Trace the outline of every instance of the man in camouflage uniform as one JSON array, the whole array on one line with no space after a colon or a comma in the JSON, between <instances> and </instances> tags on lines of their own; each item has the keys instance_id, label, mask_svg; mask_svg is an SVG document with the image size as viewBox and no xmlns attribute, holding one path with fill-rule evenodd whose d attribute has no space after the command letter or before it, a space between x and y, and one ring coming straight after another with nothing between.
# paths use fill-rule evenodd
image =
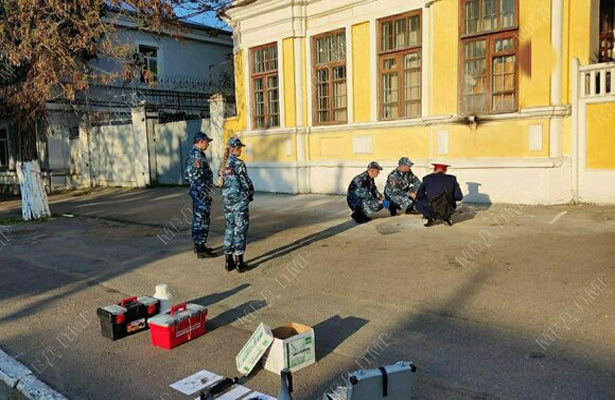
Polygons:
<instances>
[{"instance_id":1,"label":"man in camouflage uniform","mask_svg":"<svg viewBox=\"0 0 615 400\"><path fill-rule=\"evenodd\" d=\"M198 132L194 137L194 145L187 157L186 161L185 176L190 185L190 189L189 194L193 201L192 235L194 243L194 250L198 258L212 257L216 255L205 244L207 240L210 226L210 217L212 200L213 174L206 157L205 152L212 140L206 133Z\"/></svg>"},{"instance_id":2,"label":"man in camouflage uniform","mask_svg":"<svg viewBox=\"0 0 615 400\"><path fill-rule=\"evenodd\" d=\"M409 214L413 209L414 203L416 199L416 193L421 183L420 179L413 174L411 168L414 164L406 157L401 157L398 163L398 167L389 174L385 189L385 198L390 201L389 210L392 216L396 216L399 209Z\"/></svg>"},{"instance_id":3,"label":"man in camouflage uniform","mask_svg":"<svg viewBox=\"0 0 615 400\"><path fill-rule=\"evenodd\" d=\"M223 184L222 193L224 201L225 219L226 223L224 244L226 259L226 269L230 271L235 268L241 273L250 268L244 260L249 222L249 203L253 200L254 190L253 184L248 175L245 163L239 157L245 145L237 137L229 138L227 145L229 153L222 171Z\"/></svg>"},{"instance_id":4,"label":"man in camouflage uniform","mask_svg":"<svg viewBox=\"0 0 615 400\"><path fill-rule=\"evenodd\" d=\"M367 170L354 177L348 188L347 195L347 203L353 212L351 216L358 224L365 223L371 221L371 216L385 207L389 208L389 203L378 190L374 180L379 174L382 168L377 162L373 161L368 164Z\"/></svg>"}]
</instances>

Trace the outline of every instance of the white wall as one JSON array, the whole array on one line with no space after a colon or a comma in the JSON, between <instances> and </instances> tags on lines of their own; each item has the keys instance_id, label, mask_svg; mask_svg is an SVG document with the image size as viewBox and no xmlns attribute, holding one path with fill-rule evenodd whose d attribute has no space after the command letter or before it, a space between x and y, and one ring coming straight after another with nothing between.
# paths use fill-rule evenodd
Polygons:
<instances>
[{"instance_id":1,"label":"white wall","mask_svg":"<svg viewBox=\"0 0 615 400\"><path fill-rule=\"evenodd\" d=\"M473 203L563 204L572 202L571 181L571 164L569 159L564 159L557 162L546 161L533 164L527 161L524 165L516 161L508 162L491 161L472 164L459 162L456 167L450 168L450 173L457 177L466 201ZM330 194L345 194L352 178L366 169L367 162L311 162L307 164L311 193ZM297 165L289 163L248 163L248 172L258 191L285 193L298 193L297 172ZM376 180L379 190L383 192L388 174L397 166L394 162L381 163L384 169ZM420 161L413 167L413 171L420 179L431 172L431 167Z\"/></svg>"}]
</instances>

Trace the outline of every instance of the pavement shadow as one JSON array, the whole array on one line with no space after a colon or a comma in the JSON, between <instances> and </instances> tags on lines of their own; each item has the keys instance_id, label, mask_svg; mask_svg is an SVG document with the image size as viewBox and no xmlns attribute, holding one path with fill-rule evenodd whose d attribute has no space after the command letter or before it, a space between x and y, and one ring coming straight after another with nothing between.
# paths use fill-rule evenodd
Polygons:
<instances>
[{"instance_id":1,"label":"pavement shadow","mask_svg":"<svg viewBox=\"0 0 615 400\"><path fill-rule=\"evenodd\" d=\"M320 361L330 354L335 351L338 346L370 322L365 319L352 316L341 318L338 314L326 320L321 322L313 327L314 329L316 341L316 360Z\"/></svg>"},{"instance_id":2,"label":"pavement shadow","mask_svg":"<svg viewBox=\"0 0 615 400\"><path fill-rule=\"evenodd\" d=\"M344 365L344 369L326 377L317 389L311 391L306 398L318 399L330 388L347 384L348 375L363 368L372 369L402 361L413 361L418 367L417 377L418 384L412 398L421 399L441 399L444 391L449 399L464 399L541 398L574 399L583 398L594 399L611 398L615 387L612 377L613 363L581 356L576 344L554 343L546 350L540 348L535 337L519 331L487 325L462 315L464 308L475 300L484 285L488 285L494 270L485 267L475 270L444 302L426 307L410 317L395 324L381 334L377 346L371 343L359 365L352 357Z\"/></svg>"},{"instance_id":3,"label":"pavement shadow","mask_svg":"<svg viewBox=\"0 0 615 400\"><path fill-rule=\"evenodd\" d=\"M232 296L237 293L250 287L251 285L246 283L238 286L232 289L222 292L217 292L189 301L189 303L192 303L207 307L224 300L227 298Z\"/></svg>"},{"instance_id":4,"label":"pavement shadow","mask_svg":"<svg viewBox=\"0 0 615 400\"><path fill-rule=\"evenodd\" d=\"M207 326L208 326L207 330L211 332L221 327L231 324L239 319L255 312L267 306L267 302L263 300L251 300L253 301L248 301L236 307L219 314L208 321Z\"/></svg>"},{"instance_id":5,"label":"pavement shadow","mask_svg":"<svg viewBox=\"0 0 615 400\"><path fill-rule=\"evenodd\" d=\"M288 244L272 250L248 261L252 268L256 268L260 265L284 256L317 242L327 239L344 232L358 225L353 220L349 220L342 223L312 234Z\"/></svg>"}]
</instances>

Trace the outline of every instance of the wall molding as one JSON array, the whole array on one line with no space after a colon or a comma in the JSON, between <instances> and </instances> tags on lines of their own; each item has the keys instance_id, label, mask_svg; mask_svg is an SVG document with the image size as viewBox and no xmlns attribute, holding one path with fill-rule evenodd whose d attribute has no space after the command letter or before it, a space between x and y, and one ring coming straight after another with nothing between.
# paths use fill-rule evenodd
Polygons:
<instances>
[{"instance_id":1,"label":"wall molding","mask_svg":"<svg viewBox=\"0 0 615 400\"><path fill-rule=\"evenodd\" d=\"M418 118L401 120L368 122L323 126L314 126L298 127L290 129L286 128L281 128L262 130L249 130L240 134L248 137L255 136L280 135L297 133L318 134L364 130L370 130L392 128L398 128L422 126L432 126L456 124L468 124L468 118L457 115L440 115ZM538 119L554 119L565 118L571 115L571 105L563 105L561 106L554 106L536 107L523 109L518 112L512 113L476 116L479 123L488 123L515 120Z\"/></svg>"},{"instance_id":2,"label":"wall molding","mask_svg":"<svg viewBox=\"0 0 615 400\"><path fill-rule=\"evenodd\" d=\"M527 158L485 158L463 159L446 159L446 162L452 165L452 171L457 170L478 169L482 170L489 169L523 169L546 168L558 168L570 161L570 157L552 158L535 157L537 158L525 157ZM326 160L314 160L305 162L287 162L283 161L279 162L268 161L264 162L254 162L246 161L248 168L271 169L316 168L365 168L370 161L364 160L350 160L346 161ZM431 163L437 159L412 159L415 164L413 168L424 168L431 169ZM397 168L397 159L379 162L383 168Z\"/></svg>"}]
</instances>

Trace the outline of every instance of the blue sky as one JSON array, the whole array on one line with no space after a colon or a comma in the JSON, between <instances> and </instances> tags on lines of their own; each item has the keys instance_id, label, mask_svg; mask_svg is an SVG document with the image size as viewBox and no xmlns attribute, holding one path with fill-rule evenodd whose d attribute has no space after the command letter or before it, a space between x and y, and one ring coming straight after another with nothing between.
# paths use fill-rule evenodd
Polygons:
<instances>
[{"instance_id":1,"label":"blue sky","mask_svg":"<svg viewBox=\"0 0 615 400\"><path fill-rule=\"evenodd\" d=\"M221 29L225 29L230 31L229 27L225 22L221 20L213 13L202 14L198 16L187 19L192 22L201 24ZM179 16L183 16L190 13L186 9L176 8L176 11Z\"/></svg>"}]
</instances>

